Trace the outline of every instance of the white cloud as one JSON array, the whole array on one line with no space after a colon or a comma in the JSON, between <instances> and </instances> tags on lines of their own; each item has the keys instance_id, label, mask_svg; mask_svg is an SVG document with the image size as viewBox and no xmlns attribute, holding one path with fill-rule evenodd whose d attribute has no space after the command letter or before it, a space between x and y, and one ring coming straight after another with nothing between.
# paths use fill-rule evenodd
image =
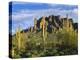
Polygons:
<instances>
[{"instance_id":1,"label":"white cloud","mask_svg":"<svg viewBox=\"0 0 80 60\"><path fill-rule=\"evenodd\" d=\"M78 9L74 9L73 12L78 15Z\"/></svg>"},{"instance_id":2,"label":"white cloud","mask_svg":"<svg viewBox=\"0 0 80 60\"><path fill-rule=\"evenodd\" d=\"M13 12L12 16L12 20L18 21L23 19L27 19L29 17L36 17L47 16L52 14L56 14L54 12L57 10L53 9L43 9L41 10L21 10L17 12Z\"/></svg>"},{"instance_id":3,"label":"white cloud","mask_svg":"<svg viewBox=\"0 0 80 60\"><path fill-rule=\"evenodd\" d=\"M20 13L12 14L12 20L18 21L23 20L30 17L34 16L36 14L32 14L22 13L18 12Z\"/></svg>"},{"instance_id":4,"label":"white cloud","mask_svg":"<svg viewBox=\"0 0 80 60\"><path fill-rule=\"evenodd\" d=\"M13 24L13 33L15 29L16 31L16 29L20 23L21 25L22 23L21 27L22 25L24 29L25 28L31 25L32 24L33 26L33 18L39 18L43 16L55 15L59 15L63 17L66 17L66 14L68 14L70 18L71 16L73 19L74 21L74 19L77 20L78 13L77 12L78 10L77 9L69 10L60 10L59 8L57 9L49 9L35 10L20 10L16 12L12 12L12 20L16 22L16 21L20 21L20 22ZM26 24L28 26L23 25ZM24 23L23 21L24 19ZM19 23L19 24L18 24L18 23Z\"/></svg>"},{"instance_id":5,"label":"white cloud","mask_svg":"<svg viewBox=\"0 0 80 60\"><path fill-rule=\"evenodd\" d=\"M54 9L50 8L52 9L48 9L36 10L27 10L25 9L24 11L24 9L17 12L13 12L12 16L12 20L18 21L28 19L26 18L31 18L32 19L36 17L37 18L38 16L38 18L43 16L56 15L60 15L65 17L67 13L68 14L70 18L72 14L73 15L73 13L76 17L78 14L78 10L77 9L69 10L64 10L66 9L62 10L58 9L60 8ZM74 18L75 17L73 17L73 18Z\"/></svg>"}]
</instances>

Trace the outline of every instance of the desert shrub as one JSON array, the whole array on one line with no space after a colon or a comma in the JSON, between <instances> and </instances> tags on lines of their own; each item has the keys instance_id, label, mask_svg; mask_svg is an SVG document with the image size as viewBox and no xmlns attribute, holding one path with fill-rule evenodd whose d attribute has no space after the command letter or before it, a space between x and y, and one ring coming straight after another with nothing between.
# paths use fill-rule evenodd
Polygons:
<instances>
[{"instance_id":1,"label":"desert shrub","mask_svg":"<svg viewBox=\"0 0 80 60\"><path fill-rule=\"evenodd\" d=\"M64 55L77 54L78 50L77 52L77 48L78 44L77 46L78 42L77 37L78 37L78 33L72 28L67 31L66 29L57 30L55 33L54 31L51 33L47 33L49 32L45 31L45 37L44 35L45 39L45 41L44 43L42 31L36 32L34 32L30 31L32 32L29 31L25 33L26 32L19 32L21 31L16 32L16 35L12 37L12 48L11 53L13 58L28 57L34 57L38 56L36 57L43 56L55 56Z\"/></svg>"}]
</instances>

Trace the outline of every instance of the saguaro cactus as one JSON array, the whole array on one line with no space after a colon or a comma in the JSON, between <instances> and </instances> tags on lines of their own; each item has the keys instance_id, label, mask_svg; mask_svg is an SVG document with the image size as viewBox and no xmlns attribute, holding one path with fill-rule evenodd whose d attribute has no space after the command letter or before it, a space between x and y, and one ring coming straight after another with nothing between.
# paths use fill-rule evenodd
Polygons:
<instances>
[{"instance_id":1,"label":"saguaro cactus","mask_svg":"<svg viewBox=\"0 0 80 60\"><path fill-rule=\"evenodd\" d=\"M43 40L45 41L45 17L43 17L42 22L42 28L43 34L42 32L43 36Z\"/></svg>"},{"instance_id":2,"label":"saguaro cactus","mask_svg":"<svg viewBox=\"0 0 80 60\"><path fill-rule=\"evenodd\" d=\"M42 29L42 36L44 43L44 51L45 49L45 17L43 17L40 23L40 29Z\"/></svg>"},{"instance_id":3,"label":"saguaro cactus","mask_svg":"<svg viewBox=\"0 0 80 60\"><path fill-rule=\"evenodd\" d=\"M19 51L21 50L25 50L26 49L25 46L26 48L27 37L27 33L23 32L25 31L21 32L21 28L19 27L16 32L16 37L17 43L17 47Z\"/></svg>"},{"instance_id":4,"label":"saguaro cactus","mask_svg":"<svg viewBox=\"0 0 80 60\"><path fill-rule=\"evenodd\" d=\"M34 22L34 28L35 32L37 28L36 24L37 26L37 19L35 17Z\"/></svg>"},{"instance_id":5,"label":"saguaro cactus","mask_svg":"<svg viewBox=\"0 0 80 60\"><path fill-rule=\"evenodd\" d=\"M20 29L21 31L20 27L20 25L16 32L16 39L18 43L18 47L19 51L20 49L21 44L20 46L21 43L21 36Z\"/></svg>"}]
</instances>

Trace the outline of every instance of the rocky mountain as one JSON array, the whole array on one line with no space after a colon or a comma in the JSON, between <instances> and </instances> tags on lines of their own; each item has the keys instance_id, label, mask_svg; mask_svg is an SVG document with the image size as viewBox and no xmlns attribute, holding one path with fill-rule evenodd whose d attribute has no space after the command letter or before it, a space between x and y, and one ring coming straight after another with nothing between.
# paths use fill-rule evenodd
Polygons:
<instances>
[{"instance_id":1,"label":"rocky mountain","mask_svg":"<svg viewBox=\"0 0 80 60\"><path fill-rule=\"evenodd\" d=\"M47 23L48 24L46 28L47 28L47 32L51 33L52 31L52 30L56 29L57 31L59 28L63 28L64 25L66 27L68 24L69 22L69 28L71 24L73 28L73 29L78 31L78 23L74 23L72 18L65 17L61 18L60 15L54 16L55 15L51 15L47 17L45 17L45 20ZM22 30L21 32L25 31L24 32L32 31L30 30L34 31L35 29L35 24L36 26L36 30L38 33L41 29L40 26L41 20L42 22L43 17L42 17L37 20L36 18L33 20L36 21L36 25L34 21L34 25L34 26L27 29ZM67 21L68 21L68 22L67 23Z\"/></svg>"},{"instance_id":2,"label":"rocky mountain","mask_svg":"<svg viewBox=\"0 0 80 60\"><path fill-rule=\"evenodd\" d=\"M45 17L45 21L48 23L47 27L47 31L51 33L52 31L52 30L56 29L57 31L59 28L63 28L63 26L67 26L69 22L69 28L71 24L75 31L76 29L78 32L78 23L74 23L72 18L65 17L61 18L59 14L58 16L51 15L47 17ZM36 24L34 22L34 26L36 25L36 28L37 32L41 30L40 26L41 20L42 22L43 17L39 18L37 21L36 17L34 20L36 20ZM35 29L35 27L32 27L28 28L30 29L25 29L21 32L25 31L23 32L32 31L30 30L34 31ZM67 23L67 21L68 21L68 22Z\"/></svg>"}]
</instances>

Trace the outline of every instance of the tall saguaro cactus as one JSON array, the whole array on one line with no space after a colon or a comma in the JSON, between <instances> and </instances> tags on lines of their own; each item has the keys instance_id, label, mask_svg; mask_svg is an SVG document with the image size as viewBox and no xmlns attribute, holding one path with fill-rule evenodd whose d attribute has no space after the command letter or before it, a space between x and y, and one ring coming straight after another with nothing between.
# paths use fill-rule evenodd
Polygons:
<instances>
[{"instance_id":1,"label":"tall saguaro cactus","mask_svg":"<svg viewBox=\"0 0 80 60\"><path fill-rule=\"evenodd\" d=\"M35 17L34 22L34 28L35 32L37 28L36 24L37 26L37 19Z\"/></svg>"},{"instance_id":2,"label":"tall saguaro cactus","mask_svg":"<svg viewBox=\"0 0 80 60\"><path fill-rule=\"evenodd\" d=\"M45 17L43 17L42 20L42 29L43 39L45 42Z\"/></svg>"},{"instance_id":3,"label":"tall saguaro cactus","mask_svg":"<svg viewBox=\"0 0 80 60\"><path fill-rule=\"evenodd\" d=\"M27 37L27 33L23 32L25 31L21 32L21 28L19 27L16 32L16 37L17 43L17 47L19 51L21 50L25 50L27 46L26 45L27 39L26 41Z\"/></svg>"},{"instance_id":4,"label":"tall saguaro cactus","mask_svg":"<svg viewBox=\"0 0 80 60\"><path fill-rule=\"evenodd\" d=\"M19 51L20 49L21 44L20 46L21 43L21 36L20 29L21 31L20 27L20 25L16 32L16 38L18 43L18 47Z\"/></svg>"},{"instance_id":5,"label":"tall saguaro cactus","mask_svg":"<svg viewBox=\"0 0 80 60\"><path fill-rule=\"evenodd\" d=\"M40 27L42 30L42 36L44 43L44 51L45 49L45 17L43 17L40 23Z\"/></svg>"}]
</instances>

